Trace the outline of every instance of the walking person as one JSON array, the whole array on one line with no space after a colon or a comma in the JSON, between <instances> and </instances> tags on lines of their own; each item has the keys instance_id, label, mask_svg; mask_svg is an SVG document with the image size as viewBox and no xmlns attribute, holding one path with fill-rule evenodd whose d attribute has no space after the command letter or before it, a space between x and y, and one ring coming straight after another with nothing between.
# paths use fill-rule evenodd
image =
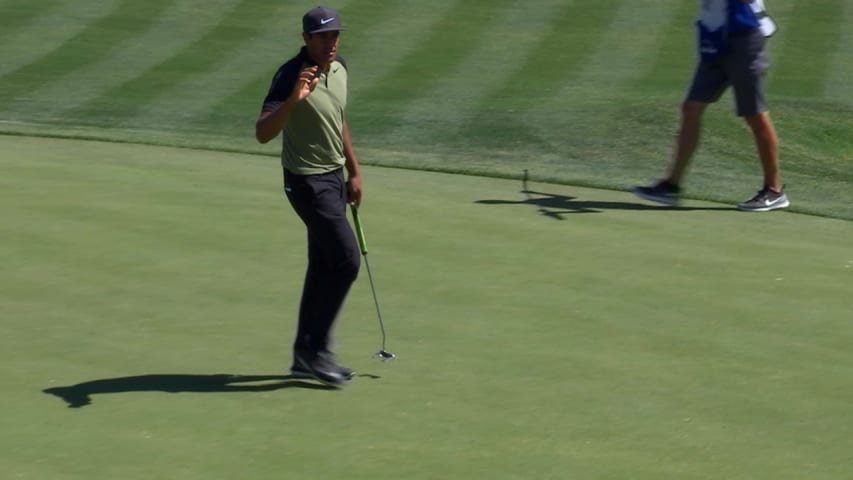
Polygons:
<instances>
[{"instance_id":1,"label":"walking person","mask_svg":"<svg viewBox=\"0 0 853 480\"><path fill-rule=\"evenodd\" d=\"M699 143L702 116L709 104L716 102L729 86L733 88L737 115L743 118L752 132L763 172L763 186L755 196L737 206L740 210L761 212L789 207L789 202L780 179L778 153L778 138L765 103L763 76L770 63L766 47L767 38L775 32L775 25L765 12L763 0L700 0L700 17L698 22L700 58L685 100L681 106L680 127L671 160L663 179L653 185L632 187L631 191L643 199L670 205L679 204L680 186L688 165Z\"/></svg>"},{"instance_id":2,"label":"walking person","mask_svg":"<svg viewBox=\"0 0 853 480\"><path fill-rule=\"evenodd\" d=\"M331 8L317 7L303 15L303 46L298 54L282 65L275 75L256 124L256 139L265 144L281 133L283 137L281 157L285 193L293 209L307 227L308 263L298 314L298 325L293 347L292 374L297 377L312 378L338 385L351 379L352 371L338 364L331 349L333 327L360 268L360 250L346 215L347 204L360 205L362 195L362 177L345 116L347 97L347 65L338 54L342 26L338 13Z\"/></svg>"}]
</instances>

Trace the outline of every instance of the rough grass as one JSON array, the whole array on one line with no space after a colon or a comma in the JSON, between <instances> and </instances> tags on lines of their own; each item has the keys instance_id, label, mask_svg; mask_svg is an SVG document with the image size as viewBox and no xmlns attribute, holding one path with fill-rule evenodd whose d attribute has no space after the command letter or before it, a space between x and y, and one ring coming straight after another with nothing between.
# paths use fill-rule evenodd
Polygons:
<instances>
[{"instance_id":1,"label":"rough grass","mask_svg":"<svg viewBox=\"0 0 853 480\"><path fill-rule=\"evenodd\" d=\"M509 2L419 2L412 0L393 3L375 1L343 2L339 7L348 27L341 49L351 68L351 101L348 116L364 164L516 177L526 168L534 179L615 189L658 178L669 156L678 108L693 65L693 3L671 0L650 3L540 0L522 5ZM274 70L300 47L298 28L303 6L266 0L156 1L141 5L116 1L80 4L70 19L66 2L32 3L9 1L0 4L2 18L19 19L2 30L9 42L0 51L8 60L0 69L0 132L32 135L75 136L275 154L275 148L255 145L251 129ZM835 0L809 6L808 16L794 0L778 0L771 8L781 30L770 42L774 64L769 77L769 103L780 134L783 176L796 211L853 220L853 133L850 74L853 39L843 27L853 16L853 1ZM708 115L703 143L685 187L691 197L732 203L746 199L760 186L759 168L748 131L734 116L728 95Z\"/></svg>"}]
</instances>

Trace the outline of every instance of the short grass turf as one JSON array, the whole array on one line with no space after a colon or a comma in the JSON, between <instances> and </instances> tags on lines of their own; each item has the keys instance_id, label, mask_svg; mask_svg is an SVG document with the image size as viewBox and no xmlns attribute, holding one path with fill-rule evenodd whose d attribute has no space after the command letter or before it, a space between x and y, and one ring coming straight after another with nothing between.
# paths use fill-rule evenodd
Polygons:
<instances>
[{"instance_id":1,"label":"short grass turf","mask_svg":"<svg viewBox=\"0 0 853 480\"><path fill-rule=\"evenodd\" d=\"M682 210L651 207L626 193L517 181L366 167L363 220L380 301L396 362L383 364L369 357L381 346L378 325L365 270L354 287L338 330L338 354L360 374L342 392L284 379L305 259L304 229L282 196L278 163L269 157L104 143L0 136L0 264L0 341L3 406L0 469L8 478L55 479L371 478L622 479L842 479L852 475L853 421L848 413L852 379L853 223L789 213L745 214L723 204L689 202Z\"/></svg>"},{"instance_id":2,"label":"short grass turf","mask_svg":"<svg viewBox=\"0 0 853 480\"><path fill-rule=\"evenodd\" d=\"M342 37L340 52L350 66L348 120L356 142L368 164L510 177L527 168L540 181L617 189L658 180L670 155L679 108L696 60L694 21L698 2L686 0L527 0L521 3L504 0L340 0L335 3L347 28ZM0 132L133 141L270 153L253 140L253 126L275 70L301 47L300 17L312 4L275 0L42 0L0 0ZM780 29L770 41L772 66L768 74L767 101L779 134L782 176L795 211L853 220L853 43L853 0L772 0L769 8ZM761 186L760 170L750 133L734 115L730 93L707 113L702 144L683 186L686 196L730 203L749 199Z\"/></svg>"}]
</instances>

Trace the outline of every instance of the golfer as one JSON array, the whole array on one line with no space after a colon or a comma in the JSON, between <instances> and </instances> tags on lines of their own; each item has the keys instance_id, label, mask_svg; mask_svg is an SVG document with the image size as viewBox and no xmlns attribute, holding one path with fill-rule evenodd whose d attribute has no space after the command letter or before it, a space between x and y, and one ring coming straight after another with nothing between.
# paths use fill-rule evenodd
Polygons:
<instances>
[{"instance_id":1,"label":"golfer","mask_svg":"<svg viewBox=\"0 0 853 480\"><path fill-rule=\"evenodd\" d=\"M671 161L663 179L654 185L633 187L632 192L645 199L669 205L678 204L682 178L699 142L701 119L708 105L717 101L729 86L733 88L737 113L748 125L754 138L763 172L763 186L753 198L737 205L739 209L747 211L768 211L789 207L789 202L780 179L778 153L778 139L764 100L763 76L769 64L765 41L775 30L775 26L765 12L763 0L700 0L700 18L698 22L700 59L685 100L681 107L680 127Z\"/></svg>"},{"instance_id":2,"label":"golfer","mask_svg":"<svg viewBox=\"0 0 853 480\"><path fill-rule=\"evenodd\" d=\"M285 194L294 210L306 226L308 243L308 264L299 308L297 332L293 346L292 374L299 377L314 378L327 383L340 384L351 379L352 371L337 364L331 349L333 327L350 288L357 276L360 266L359 247L346 216L347 203L360 205L362 194L362 177L345 118L347 95L347 65L338 54L340 33L343 29L339 14L331 8L317 7L303 15L303 38L305 44L297 55L282 65L275 75L256 124L256 137L259 142L266 143L283 133L281 156Z\"/></svg>"}]
</instances>

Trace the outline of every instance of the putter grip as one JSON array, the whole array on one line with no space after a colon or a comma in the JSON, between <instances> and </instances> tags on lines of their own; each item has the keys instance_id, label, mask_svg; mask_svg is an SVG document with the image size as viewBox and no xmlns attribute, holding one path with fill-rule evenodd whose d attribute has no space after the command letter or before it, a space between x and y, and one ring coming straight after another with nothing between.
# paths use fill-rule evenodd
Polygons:
<instances>
[{"instance_id":1,"label":"putter grip","mask_svg":"<svg viewBox=\"0 0 853 480\"><path fill-rule=\"evenodd\" d=\"M358 210L355 205L351 205L351 211L356 232L357 239L363 256L367 254L367 246L360 220L358 214Z\"/></svg>"}]
</instances>

